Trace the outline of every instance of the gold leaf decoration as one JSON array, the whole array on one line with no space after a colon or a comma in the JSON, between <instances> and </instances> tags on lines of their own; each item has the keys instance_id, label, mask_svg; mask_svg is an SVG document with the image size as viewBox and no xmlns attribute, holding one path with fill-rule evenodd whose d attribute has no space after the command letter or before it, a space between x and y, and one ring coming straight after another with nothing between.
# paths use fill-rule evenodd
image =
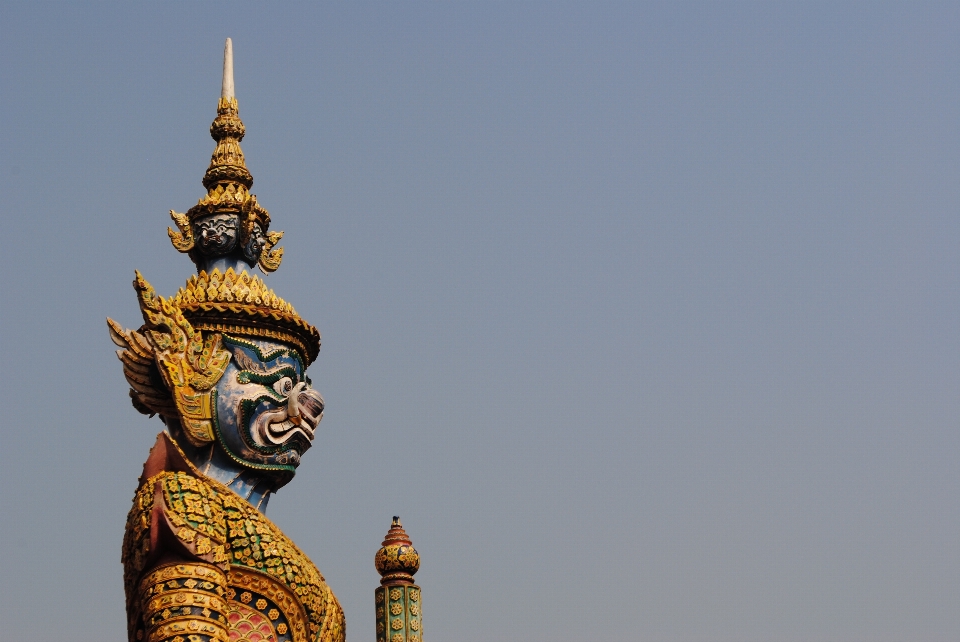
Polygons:
<instances>
[{"instance_id":1,"label":"gold leaf decoration","mask_svg":"<svg viewBox=\"0 0 960 642\"><path fill-rule=\"evenodd\" d=\"M168 228L168 234L174 247L179 251L184 253L190 251L194 245L194 240L189 217L185 214L175 212L174 210L170 210L170 215L177 227L179 231L175 231L171 228Z\"/></svg>"},{"instance_id":2,"label":"gold leaf decoration","mask_svg":"<svg viewBox=\"0 0 960 642\"><path fill-rule=\"evenodd\" d=\"M210 391L223 374L231 358L231 353L223 348L220 333L210 333L206 336L194 328L184 316L175 299L165 299L157 295L151 286L138 271L134 282L146 326L145 335L151 347L163 381L171 394L187 438L196 446L213 441L215 437L211 421L212 413Z\"/></svg>"}]
</instances>

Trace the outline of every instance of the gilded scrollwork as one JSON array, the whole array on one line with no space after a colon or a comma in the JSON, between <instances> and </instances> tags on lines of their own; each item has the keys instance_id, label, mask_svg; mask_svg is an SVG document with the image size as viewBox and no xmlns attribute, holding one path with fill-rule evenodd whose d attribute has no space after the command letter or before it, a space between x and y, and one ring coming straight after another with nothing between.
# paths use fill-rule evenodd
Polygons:
<instances>
[{"instance_id":1,"label":"gilded scrollwork","mask_svg":"<svg viewBox=\"0 0 960 642\"><path fill-rule=\"evenodd\" d=\"M185 319L180 308L174 300L168 300L156 294L151 285L137 272L134 284L146 324L143 334L148 342L144 347L130 331L118 332L115 322L109 324L115 340L120 337L131 361L142 354L135 349L141 346L143 355L152 354L163 382L172 397L185 434L192 444L199 445L212 442L215 438L211 421L210 391L223 374L231 357L230 352L222 348L220 333L212 333L205 337Z\"/></svg>"},{"instance_id":2,"label":"gilded scrollwork","mask_svg":"<svg viewBox=\"0 0 960 642\"><path fill-rule=\"evenodd\" d=\"M172 219L177 227L176 231L168 227L168 234L174 247L179 251L183 253L189 252L194 247L194 238L189 217L185 214L170 210L170 215Z\"/></svg>"},{"instance_id":3,"label":"gilded scrollwork","mask_svg":"<svg viewBox=\"0 0 960 642\"><path fill-rule=\"evenodd\" d=\"M202 270L197 275L191 275L184 286L177 293L174 299L175 303L191 321L196 328L231 334L270 338L296 345L307 365L316 358L320 347L320 336L318 331L299 316L293 306L275 294L260 278L245 271L237 272L230 268L223 272L215 268L209 272Z\"/></svg>"},{"instance_id":4,"label":"gilded scrollwork","mask_svg":"<svg viewBox=\"0 0 960 642\"><path fill-rule=\"evenodd\" d=\"M266 233L266 238L259 260L259 265L264 272L270 273L276 271L279 267L281 263L283 255L283 248L275 248L275 246L282 238L283 232L278 231L276 232L270 232Z\"/></svg>"}]
</instances>

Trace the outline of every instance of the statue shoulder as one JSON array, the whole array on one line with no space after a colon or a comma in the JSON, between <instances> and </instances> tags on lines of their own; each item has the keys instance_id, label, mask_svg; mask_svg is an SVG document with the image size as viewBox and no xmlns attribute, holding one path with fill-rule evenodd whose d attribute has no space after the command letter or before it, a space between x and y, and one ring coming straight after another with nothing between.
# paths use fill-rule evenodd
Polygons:
<instances>
[{"instance_id":1,"label":"statue shoulder","mask_svg":"<svg viewBox=\"0 0 960 642\"><path fill-rule=\"evenodd\" d=\"M227 542L226 511L233 502L234 495L228 489L216 487L208 480L182 472L168 472L160 475L155 481L155 497L162 499L164 515L170 523L177 538L192 553L220 566L228 562L224 547Z\"/></svg>"},{"instance_id":2,"label":"statue shoulder","mask_svg":"<svg viewBox=\"0 0 960 642\"><path fill-rule=\"evenodd\" d=\"M121 561L133 579L166 553L188 558L193 557L226 568L228 563L226 521L225 511L233 502L228 490L215 487L209 481L182 471L163 471L148 478L138 489L128 516Z\"/></svg>"}]
</instances>

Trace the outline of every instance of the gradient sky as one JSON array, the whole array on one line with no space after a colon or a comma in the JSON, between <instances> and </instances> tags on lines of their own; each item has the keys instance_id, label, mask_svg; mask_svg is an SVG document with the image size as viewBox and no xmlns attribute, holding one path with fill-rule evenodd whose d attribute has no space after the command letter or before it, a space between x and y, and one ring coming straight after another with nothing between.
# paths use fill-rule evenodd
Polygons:
<instances>
[{"instance_id":1,"label":"gradient sky","mask_svg":"<svg viewBox=\"0 0 960 642\"><path fill-rule=\"evenodd\" d=\"M259 200L286 234L284 264L267 282L322 332L324 345L310 375L328 403L318 442L293 482L272 499L269 516L316 562L345 608L350 642L374 641L374 556L394 514L399 514L422 556L426 641L931 641L960 639L960 16L957 5L808 3L605 4L511 3L244 4L244 3L5 4L0 5L0 218L5 241L0 257L0 353L3 359L0 524L0 637L8 641L119 640L125 637L120 552L124 522L143 462L161 424L133 410L103 318L134 328L141 323L131 282L136 267L164 294L174 294L193 267L169 245L167 210L187 211L205 191L199 183L210 157L224 37L233 37L244 150Z\"/></svg>"}]
</instances>

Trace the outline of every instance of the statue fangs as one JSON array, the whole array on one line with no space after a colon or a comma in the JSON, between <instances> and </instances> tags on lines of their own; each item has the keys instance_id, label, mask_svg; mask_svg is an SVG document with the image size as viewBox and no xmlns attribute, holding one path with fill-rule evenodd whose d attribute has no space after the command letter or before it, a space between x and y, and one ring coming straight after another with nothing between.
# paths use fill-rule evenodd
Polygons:
<instances>
[{"instance_id":1,"label":"statue fangs","mask_svg":"<svg viewBox=\"0 0 960 642\"><path fill-rule=\"evenodd\" d=\"M303 455L312 446L325 405L320 394L313 389L305 369L317 358L321 335L247 268L272 272L280 266L283 250L275 247L283 233L270 231L270 216L249 191L253 182L239 145L245 132L234 93L232 43L226 40L222 92L211 133L217 144L203 181L208 193L184 215L170 211L177 228L167 230L175 249L190 255L198 270L173 297L160 297L138 271L134 283L144 323L138 330L127 330L108 318L110 336L117 345L134 407L143 414L159 415L166 426L149 455L128 517L122 553L130 642L223 642L254 639L277 642L344 641L345 621L339 603L312 562L263 514L271 494L292 479Z\"/></svg>"}]
</instances>

